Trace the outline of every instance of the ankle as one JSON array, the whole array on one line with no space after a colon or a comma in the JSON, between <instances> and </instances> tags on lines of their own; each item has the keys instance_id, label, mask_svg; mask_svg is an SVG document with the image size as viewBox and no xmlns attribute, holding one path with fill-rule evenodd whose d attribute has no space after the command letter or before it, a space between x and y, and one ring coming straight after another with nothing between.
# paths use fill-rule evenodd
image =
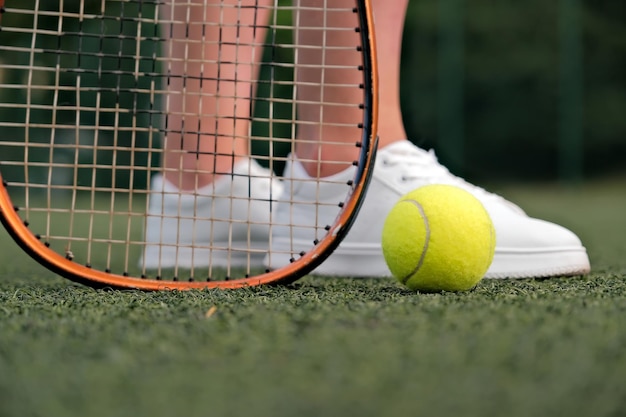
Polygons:
<instances>
[{"instance_id":1,"label":"ankle","mask_svg":"<svg viewBox=\"0 0 626 417\"><path fill-rule=\"evenodd\" d=\"M163 175L165 180L171 185L181 191L190 192L212 186L213 184L234 171L236 166L246 160L246 157L229 157L216 158L215 162L221 162L218 164L198 164L180 169L174 169L165 166Z\"/></svg>"}]
</instances>

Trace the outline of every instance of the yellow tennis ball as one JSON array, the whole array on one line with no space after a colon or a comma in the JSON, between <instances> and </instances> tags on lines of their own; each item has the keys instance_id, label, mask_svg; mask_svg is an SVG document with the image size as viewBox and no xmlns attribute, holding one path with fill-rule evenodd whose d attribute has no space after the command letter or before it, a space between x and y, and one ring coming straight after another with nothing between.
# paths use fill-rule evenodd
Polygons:
<instances>
[{"instance_id":1,"label":"yellow tennis ball","mask_svg":"<svg viewBox=\"0 0 626 417\"><path fill-rule=\"evenodd\" d=\"M487 271L493 259L495 248L495 230L489 215L480 201L467 191L451 185L427 185L408 193L399 200L389 213L383 226L382 245L384 257L391 272L397 279L411 289L426 292L449 291L464 291L475 287Z\"/></svg>"}]
</instances>

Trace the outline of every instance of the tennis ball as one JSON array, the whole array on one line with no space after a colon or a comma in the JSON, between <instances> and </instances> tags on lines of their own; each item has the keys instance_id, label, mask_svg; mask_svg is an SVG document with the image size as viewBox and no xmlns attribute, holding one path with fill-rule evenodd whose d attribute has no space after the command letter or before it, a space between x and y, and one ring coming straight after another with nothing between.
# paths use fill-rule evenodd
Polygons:
<instances>
[{"instance_id":1,"label":"tennis ball","mask_svg":"<svg viewBox=\"0 0 626 417\"><path fill-rule=\"evenodd\" d=\"M467 191L451 185L427 185L406 194L396 203L389 213L383 226L382 247L384 258L391 272L399 281L411 289L424 292L453 291L463 291L471 289L482 279L492 262L495 249L495 230L490 217L480 201Z\"/></svg>"}]
</instances>

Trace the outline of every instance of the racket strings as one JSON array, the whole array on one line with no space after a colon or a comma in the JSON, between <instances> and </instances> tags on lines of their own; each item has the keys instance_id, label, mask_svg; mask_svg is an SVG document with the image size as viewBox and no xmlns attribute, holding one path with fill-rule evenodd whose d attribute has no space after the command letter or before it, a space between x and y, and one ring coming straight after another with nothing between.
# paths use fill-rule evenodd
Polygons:
<instances>
[{"instance_id":1,"label":"racket strings","mask_svg":"<svg viewBox=\"0 0 626 417\"><path fill-rule=\"evenodd\" d=\"M277 182L297 143L315 145L322 135L326 145L353 150L360 136L363 108L362 98L347 102L323 91L315 98L300 93L308 88L362 90L358 65L342 66L323 61L306 62L298 58L313 52L358 55L356 37L353 45L334 44L332 40L339 33L355 32L356 23L351 27L333 27L326 18L321 26L294 22L294 16L321 10L283 2L265 6L257 2L248 8L192 2L134 2L112 1L47 4L45 11L41 2L12 3L4 16L0 45L3 74L0 78L0 120L3 176L31 227L54 250L90 267L126 274L166 277L212 277L232 278L241 264L242 276L254 275L253 256L266 253L266 248L252 246L257 228L263 227L270 236L277 224L309 230L311 243L323 238L328 221L319 215L321 207L339 207L350 191L350 185L342 179L345 195L332 202L319 197L320 189L337 183L332 179L311 177L317 191L311 197L313 223L293 224L295 217L262 221L252 216L237 216L235 212L254 213L257 202L294 204L289 194L273 188L265 197L253 194L256 182L265 179L249 167L233 175L234 163L246 157L236 143L262 142L263 154L254 157L269 170L269 179ZM158 242L159 257L172 247L176 257L191 248L190 264L170 266L158 262L155 273L144 264L145 229L151 225L147 218L153 200L175 208L155 213L162 235L173 229L190 229L189 237L175 233L172 240ZM157 177L181 178L196 173L193 186L185 190L164 191L151 189ZM294 38L298 31L323 31L322 45L300 44ZM180 146L166 150L180 163L163 166L165 144L179 138ZM314 118L299 117L297 110L308 105L321 108ZM226 184L223 188L209 187L199 179L205 173ZM352 163L326 157L323 163L347 170ZM321 79L298 78L298 71L320 71ZM299 159L302 164L320 164L319 156L304 156ZM322 14L348 12L352 9L334 9L328 1ZM318 136L304 137L300 132L307 127L319 129ZM8 34L16 38L28 38L27 44L2 40ZM216 18L197 22L192 17L195 13ZM182 19L173 14L180 5L187 8ZM240 255L247 259L235 265L231 258ZM218 165L217 159L232 159L228 166ZM253 15L250 24L243 24L247 12ZM352 118L333 117L351 111ZM238 194L238 182L249 190ZM344 134L356 139L347 145ZM270 62L261 65L262 53ZM219 31L218 36L208 36L211 30ZM215 46L217 55L206 52ZM195 99L198 107L187 107ZM232 11L237 18L227 18Z\"/></svg>"}]
</instances>

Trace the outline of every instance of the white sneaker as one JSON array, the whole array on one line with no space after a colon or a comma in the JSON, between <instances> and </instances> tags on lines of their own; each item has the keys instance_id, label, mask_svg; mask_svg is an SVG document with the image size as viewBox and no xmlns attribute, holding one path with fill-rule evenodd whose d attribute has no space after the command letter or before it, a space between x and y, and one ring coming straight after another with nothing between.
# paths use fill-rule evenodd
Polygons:
<instances>
[{"instance_id":1,"label":"white sneaker","mask_svg":"<svg viewBox=\"0 0 626 417\"><path fill-rule=\"evenodd\" d=\"M236 163L232 175L217 179L214 183L194 192L180 193L179 189L159 175L153 177L146 226L145 239L147 243L140 266L150 269L178 267L189 268L212 266L224 267L244 266L261 266L268 248L270 224L275 198L282 193L282 184L254 160L246 159Z\"/></svg>"},{"instance_id":2,"label":"white sneaker","mask_svg":"<svg viewBox=\"0 0 626 417\"><path fill-rule=\"evenodd\" d=\"M312 273L318 275L373 277L390 275L381 250L381 239L383 223L389 210L403 194L427 184L449 184L461 187L469 191L481 201L491 216L496 230L496 247L494 259L485 278L511 278L542 277L585 274L590 270L588 256L578 237L568 230L558 225L529 217L517 206L503 198L475 186L452 174L437 161L434 152L428 152L418 148L408 141L399 141L379 150L369 190L358 216L349 233L332 255ZM276 217L279 221L303 226L299 228L274 228L270 253L266 259L266 265L271 268L282 267L300 252L311 248L310 227L318 227L320 236L324 233L324 224L314 225L315 217L330 224L340 209L335 205L345 196L345 190L318 185L322 204L318 205L316 214L310 203L304 204L315 200L313 189L304 182L308 176L298 160L291 158L285 170L285 193L292 189L291 195L279 199L283 201L302 201L300 205L277 204ZM354 175L351 169L336 175L334 179L345 177L346 181Z\"/></svg>"}]
</instances>

